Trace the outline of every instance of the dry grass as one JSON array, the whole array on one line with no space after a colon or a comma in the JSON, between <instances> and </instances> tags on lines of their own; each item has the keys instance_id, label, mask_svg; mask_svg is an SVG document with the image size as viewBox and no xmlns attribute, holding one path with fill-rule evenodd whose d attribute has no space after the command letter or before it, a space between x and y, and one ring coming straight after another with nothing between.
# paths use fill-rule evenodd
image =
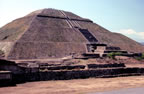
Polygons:
<instances>
[{"instance_id":1,"label":"dry grass","mask_svg":"<svg viewBox=\"0 0 144 94\"><path fill-rule=\"evenodd\" d=\"M92 78L88 79L70 80L52 81L48 81L34 82L22 84L20 84L15 87L8 87L0 88L0 93L3 94L84 94L92 92L105 91L117 90L118 89L126 88L143 87L144 85L144 76L135 76L133 77L128 77L110 78L96 78L98 79Z\"/></svg>"}]
</instances>

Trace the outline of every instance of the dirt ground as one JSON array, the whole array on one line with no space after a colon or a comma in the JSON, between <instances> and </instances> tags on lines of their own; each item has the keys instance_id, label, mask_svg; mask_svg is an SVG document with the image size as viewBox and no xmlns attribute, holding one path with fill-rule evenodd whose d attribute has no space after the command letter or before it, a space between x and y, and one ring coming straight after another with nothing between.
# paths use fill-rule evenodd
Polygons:
<instances>
[{"instance_id":1,"label":"dirt ground","mask_svg":"<svg viewBox=\"0 0 144 94\"><path fill-rule=\"evenodd\" d=\"M9 87L4 87L0 88L0 94L84 94L96 92L103 91L108 91L117 90L125 88L129 88L144 87L144 76L135 76L131 77L126 77L108 78L94 78L84 79L72 80L68 80L50 81L32 82L30 82L22 84L18 84L17 86Z\"/></svg>"}]
</instances>

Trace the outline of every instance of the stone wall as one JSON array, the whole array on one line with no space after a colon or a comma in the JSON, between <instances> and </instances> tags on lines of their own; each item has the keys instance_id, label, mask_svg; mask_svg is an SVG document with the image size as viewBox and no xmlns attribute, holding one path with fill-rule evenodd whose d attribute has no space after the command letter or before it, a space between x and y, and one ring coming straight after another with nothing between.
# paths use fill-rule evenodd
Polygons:
<instances>
[{"instance_id":1,"label":"stone wall","mask_svg":"<svg viewBox=\"0 0 144 94\"><path fill-rule=\"evenodd\" d=\"M0 71L0 87L7 86L13 85L12 84L12 73L9 71Z\"/></svg>"},{"instance_id":2,"label":"stone wall","mask_svg":"<svg viewBox=\"0 0 144 94\"><path fill-rule=\"evenodd\" d=\"M8 79L12 79L12 76L11 72L7 71L0 71L0 80Z\"/></svg>"},{"instance_id":3,"label":"stone wall","mask_svg":"<svg viewBox=\"0 0 144 94\"><path fill-rule=\"evenodd\" d=\"M67 70L63 71L53 71L39 72L33 73L17 74L13 75L13 80L16 84L17 83L32 81L39 81L54 80L64 80L77 79L81 79L93 77L115 77L124 76L128 76L143 75L144 73L144 68L115 68L111 69L105 69L89 70L81 70L65 71Z\"/></svg>"},{"instance_id":4,"label":"stone wall","mask_svg":"<svg viewBox=\"0 0 144 94\"><path fill-rule=\"evenodd\" d=\"M15 62L4 60L0 60L0 70L3 71L10 71L14 74L20 74L25 72L25 68L19 67Z\"/></svg>"}]
</instances>

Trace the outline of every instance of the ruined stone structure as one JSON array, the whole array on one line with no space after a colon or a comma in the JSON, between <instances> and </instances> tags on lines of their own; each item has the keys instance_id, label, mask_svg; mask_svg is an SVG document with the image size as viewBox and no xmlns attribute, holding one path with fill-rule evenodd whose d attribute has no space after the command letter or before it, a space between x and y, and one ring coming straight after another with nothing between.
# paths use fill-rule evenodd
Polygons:
<instances>
[{"instance_id":1,"label":"ruined stone structure","mask_svg":"<svg viewBox=\"0 0 144 94\"><path fill-rule=\"evenodd\" d=\"M121 50L125 50L131 52L139 52L143 51L144 46L142 46L138 43L122 35L115 33L110 32L102 27L96 24L92 21L88 19L82 18L70 12L62 11L63 10L47 9L42 9L44 10L39 10L32 13L22 18L17 19L10 23L0 29L0 50L4 51L5 53L6 59L13 60L21 60L26 59L24 60L33 59L41 59L56 58L60 58L71 55L72 54L81 54L89 52L98 53L102 56L105 52L108 47L112 49L114 48L112 47L118 47L121 49L116 49L116 51ZM111 52L111 50L108 50L107 52Z\"/></svg>"},{"instance_id":2,"label":"ruined stone structure","mask_svg":"<svg viewBox=\"0 0 144 94\"><path fill-rule=\"evenodd\" d=\"M64 80L77 79L81 78L81 79L85 78L94 77L98 78L99 77L114 77L127 76L131 76L144 75L144 68L132 67L125 67L127 66L123 63L95 63L97 62L91 63L89 62L84 64L76 62L66 62L60 63L62 62L57 62L35 63L30 63L17 64L14 62L4 60L0 60L0 87L3 86L15 85L15 84L27 82L33 81L37 81L56 80ZM34 65L31 65L32 64Z\"/></svg>"},{"instance_id":3,"label":"ruined stone structure","mask_svg":"<svg viewBox=\"0 0 144 94\"><path fill-rule=\"evenodd\" d=\"M144 68L132 67L128 67L122 62L118 63L112 62L98 62L95 58L103 57L112 52L120 52L125 55L129 54L131 52L144 52L144 47L138 43L122 35L115 33L113 33L96 24L92 21L88 19L82 18L70 12L60 10L50 9L42 9L44 10L39 10L32 13L22 18L17 19L10 23L0 29L0 50L2 53L0 57L4 59L0 60L0 82L7 81L2 84L11 83L16 83L28 81L54 80L60 80L73 79L93 77L112 77L134 75L144 75ZM90 58L94 58L95 62L88 61L84 61Z\"/></svg>"}]
</instances>

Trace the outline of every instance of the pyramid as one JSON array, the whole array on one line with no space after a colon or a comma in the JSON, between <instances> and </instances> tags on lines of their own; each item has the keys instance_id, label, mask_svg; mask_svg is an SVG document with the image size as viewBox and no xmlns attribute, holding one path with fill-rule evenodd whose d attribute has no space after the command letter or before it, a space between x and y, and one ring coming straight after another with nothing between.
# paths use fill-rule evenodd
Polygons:
<instances>
[{"instance_id":1,"label":"pyramid","mask_svg":"<svg viewBox=\"0 0 144 94\"><path fill-rule=\"evenodd\" d=\"M144 47L140 44L133 40L123 35L117 33L113 33L102 27L90 20L85 18L80 17L70 12L62 11L63 10L49 9L44 9L36 11L35 11L21 18L15 20L9 23L0 29L0 50L4 51L5 55L5 58L11 60L32 59L38 59L57 58L61 58L76 53L76 54L80 54L88 52L87 44L105 44L109 46L110 47L118 47L123 50L125 50L131 52L144 52Z\"/></svg>"}]
</instances>

